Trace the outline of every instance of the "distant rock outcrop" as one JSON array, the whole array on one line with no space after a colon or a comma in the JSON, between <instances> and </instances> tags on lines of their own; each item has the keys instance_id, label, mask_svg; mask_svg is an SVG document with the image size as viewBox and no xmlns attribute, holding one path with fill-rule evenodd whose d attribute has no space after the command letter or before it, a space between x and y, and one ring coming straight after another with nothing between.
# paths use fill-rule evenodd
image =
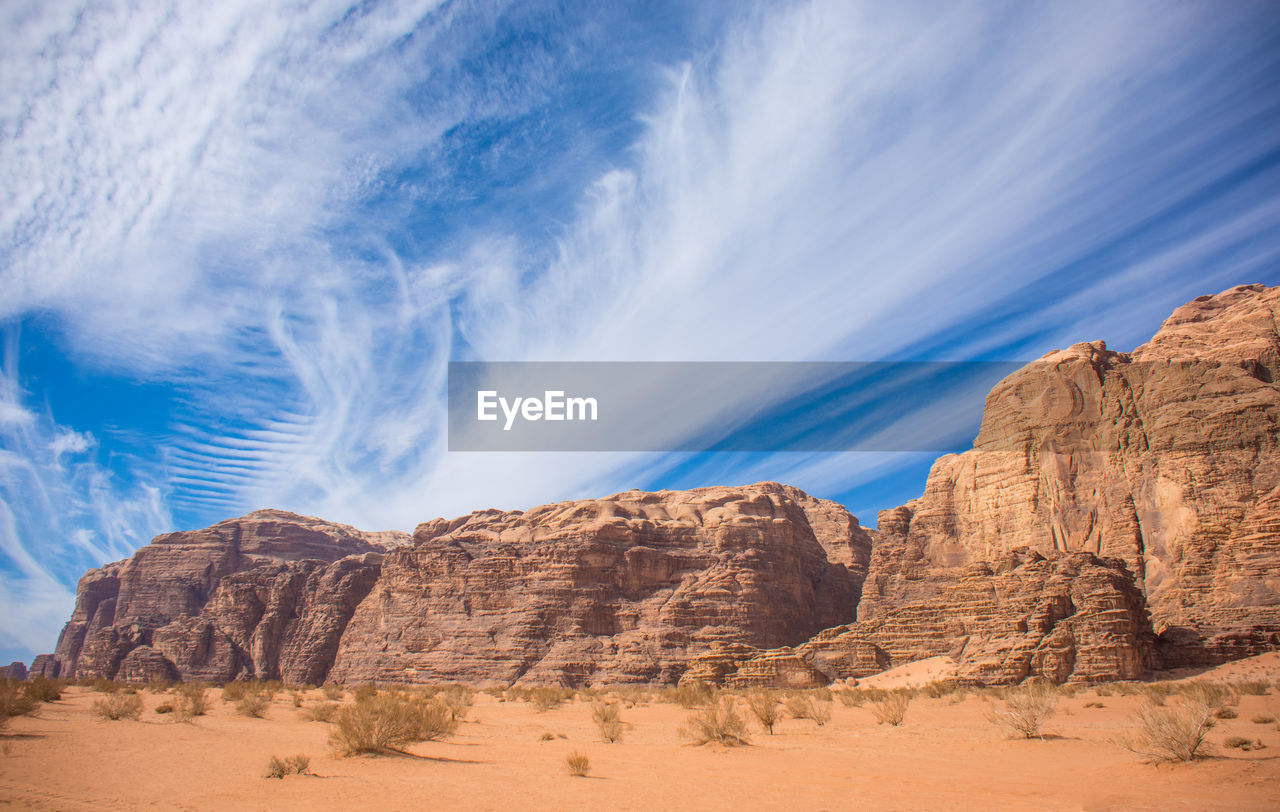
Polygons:
<instances>
[{"instance_id":1,"label":"distant rock outcrop","mask_svg":"<svg viewBox=\"0 0 1280 812\"><path fill-rule=\"evenodd\" d=\"M1123 560L1146 594L1165 665L1210 664L1280 646L1280 312L1280 289L1251 285L1200 298L1175 311L1150 341L1129 354L1112 352L1099 341L1048 354L1006 378L988 394L980 432L971 451L939 458L930 472L922 498L879 515L872 565L858 617L890 622L907 607L936 600L971 565L998 560L1010 550L1026 546L1043 553L1083 551Z\"/></svg>"},{"instance_id":2,"label":"distant rock outcrop","mask_svg":"<svg viewBox=\"0 0 1280 812\"><path fill-rule=\"evenodd\" d=\"M27 679L28 674L28 670L24 662L19 661L15 661L8 666L0 666L0 679L23 680Z\"/></svg>"},{"instance_id":3,"label":"distant rock outcrop","mask_svg":"<svg viewBox=\"0 0 1280 812\"><path fill-rule=\"evenodd\" d=\"M525 512L486 511L420 525L412 538L370 534L290 514L266 510L203 530L159 537L128 560L89 572L81 581L76 608L46 669L77 678L103 676L138 681L161 678L225 680L245 675L314 684L330 678L349 682L546 682L578 685L590 682L675 681L692 657L720 641L767 647L801 643L822 629L853 618L870 553L870 537L842 507L772 482L744 487L656 493L627 492L603 499L548 505Z\"/></svg>"}]
</instances>

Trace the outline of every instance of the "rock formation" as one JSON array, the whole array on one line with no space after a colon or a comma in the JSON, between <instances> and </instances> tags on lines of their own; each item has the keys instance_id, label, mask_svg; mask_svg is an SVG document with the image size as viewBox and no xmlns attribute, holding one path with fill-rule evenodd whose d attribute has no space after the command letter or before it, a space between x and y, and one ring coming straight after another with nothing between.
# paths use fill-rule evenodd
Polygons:
<instances>
[{"instance_id":1,"label":"rock formation","mask_svg":"<svg viewBox=\"0 0 1280 812\"><path fill-rule=\"evenodd\" d=\"M936 460L920 499L879 515L872 565L858 617L890 621L905 607L935 600L962 578L969 564L996 560L1023 545L1042 553L1080 551L1122 559L1145 591L1165 665L1210 664L1280 646L1280 335L1280 289L1252 285L1197 299L1174 312L1150 341L1128 354L1110 351L1099 341L1048 354L1006 378L987 397L981 429L972 450Z\"/></svg>"},{"instance_id":2,"label":"rock formation","mask_svg":"<svg viewBox=\"0 0 1280 812\"><path fill-rule=\"evenodd\" d=\"M870 553L870 537L842 507L772 482L753 486L653 493L629 492L602 499L549 505L522 512L485 511L419 525L412 538L380 537L290 514L262 511L203 530L160 537L129 559L91 572L80 581L76 609L45 669L76 677L228 679L244 675L314 683L329 679L351 682L545 682L558 683L676 681L691 657L720 642L766 647L801 643L823 629L853 618Z\"/></svg>"}]
</instances>

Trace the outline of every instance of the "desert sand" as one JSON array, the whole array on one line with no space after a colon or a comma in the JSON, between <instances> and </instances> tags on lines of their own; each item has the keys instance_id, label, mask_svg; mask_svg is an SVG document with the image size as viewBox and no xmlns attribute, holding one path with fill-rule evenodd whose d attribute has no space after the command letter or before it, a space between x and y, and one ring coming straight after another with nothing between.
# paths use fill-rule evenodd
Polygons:
<instances>
[{"instance_id":1,"label":"desert sand","mask_svg":"<svg viewBox=\"0 0 1280 812\"><path fill-rule=\"evenodd\" d=\"M656 703L625 708L626 736L617 745L600 742L587 701L574 701L541 713L530 704L479 694L466 720L450 739L411 746L404 755L336 758L326 742L330 725L308 720L283 691L262 720L236 715L232 705L215 700L208 715L185 724L153 711L167 696L142 690L147 709L140 721L105 721L91 712L92 702L101 695L85 687L68 688L61 701L44 705L38 716L13 719L0 740L0 803L19 809L477 809L1137 809L1274 809L1280 806L1280 734L1275 723L1254 723L1256 715L1280 716L1280 654L1268 654L1203 674L1210 679L1272 679L1268 696L1241 696L1235 719L1220 721L1211 733L1211 756L1191 763L1153 766L1116 743L1132 729L1132 715L1144 697L1087 689L1062 699L1043 739L1015 740L985 718L992 700L979 696L915 698L901 727L876 724L869 709L834 703L834 717L826 726L786 717L771 737L754 726L749 747L690 746L677 732L691 712L673 704ZM264 778L269 757L307 753L314 775ZM586 779L569 776L562 762L575 749L588 755L593 769ZM1267 748L1248 752L1222 746L1233 735L1260 740ZM310 691L305 706L322 701L320 691Z\"/></svg>"}]
</instances>

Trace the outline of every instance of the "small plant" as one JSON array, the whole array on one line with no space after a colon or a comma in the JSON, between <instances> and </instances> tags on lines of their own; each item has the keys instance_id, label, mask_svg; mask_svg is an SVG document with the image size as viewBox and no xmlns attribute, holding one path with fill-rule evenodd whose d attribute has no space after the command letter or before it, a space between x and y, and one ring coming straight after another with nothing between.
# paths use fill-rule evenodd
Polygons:
<instances>
[{"instance_id":1,"label":"small plant","mask_svg":"<svg viewBox=\"0 0 1280 812\"><path fill-rule=\"evenodd\" d=\"M539 740L541 742L552 741L556 739L555 735L550 732L544 732L540 735Z\"/></svg>"},{"instance_id":2,"label":"small plant","mask_svg":"<svg viewBox=\"0 0 1280 812\"><path fill-rule=\"evenodd\" d=\"M947 679L931 682L923 687L924 693L930 698L942 698L950 695L960 690L959 684L954 680Z\"/></svg>"},{"instance_id":3,"label":"small plant","mask_svg":"<svg viewBox=\"0 0 1280 812\"><path fill-rule=\"evenodd\" d=\"M1038 737L1043 738L1043 724L1056 712L1057 698L1051 687L1041 684L1034 684L1022 688L1009 694L1002 709L993 709L987 717L992 723L1004 726L1014 734L1029 739Z\"/></svg>"},{"instance_id":4,"label":"small plant","mask_svg":"<svg viewBox=\"0 0 1280 812\"><path fill-rule=\"evenodd\" d=\"M297 754L283 760L273 755L269 761L266 778L282 779L290 774L303 775L309 774L310 758L304 754Z\"/></svg>"},{"instance_id":5,"label":"small plant","mask_svg":"<svg viewBox=\"0 0 1280 812\"><path fill-rule=\"evenodd\" d=\"M686 709L704 706L713 701L714 697L714 690L706 683L696 680L679 684L674 690L674 698L677 704Z\"/></svg>"},{"instance_id":6,"label":"small plant","mask_svg":"<svg viewBox=\"0 0 1280 812\"><path fill-rule=\"evenodd\" d=\"M834 693L845 707L861 707L865 699L864 692L856 689L845 689Z\"/></svg>"},{"instance_id":7,"label":"small plant","mask_svg":"<svg viewBox=\"0 0 1280 812\"><path fill-rule=\"evenodd\" d=\"M1206 707L1213 711L1232 705L1238 704L1239 696L1228 687L1221 684L1200 680L1183 684L1182 695L1189 701Z\"/></svg>"},{"instance_id":8,"label":"small plant","mask_svg":"<svg viewBox=\"0 0 1280 812\"><path fill-rule=\"evenodd\" d=\"M326 683L321 689L325 698L330 701L342 701L345 692L342 687L333 683Z\"/></svg>"},{"instance_id":9,"label":"small plant","mask_svg":"<svg viewBox=\"0 0 1280 812\"><path fill-rule=\"evenodd\" d=\"M376 685L370 684L363 684L357 686L351 690L353 698L357 701L372 699L378 695L378 689Z\"/></svg>"},{"instance_id":10,"label":"small plant","mask_svg":"<svg viewBox=\"0 0 1280 812\"><path fill-rule=\"evenodd\" d=\"M102 693L116 693L122 688L121 684L103 677L98 677L89 682L88 686L94 691Z\"/></svg>"},{"instance_id":11,"label":"small plant","mask_svg":"<svg viewBox=\"0 0 1280 812\"><path fill-rule=\"evenodd\" d=\"M64 681L42 677L35 677L25 684L24 689L27 694L36 701L49 703L61 699L61 694L67 685Z\"/></svg>"},{"instance_id":12,"label":"small plant","mask_svg":"<svg viewBox=\"0 0 1280 812\"><path fill-rule=\"evenodd\" d=\"M600 732L602 740L606 743L617 743L621 741L623 732L623 724L620 718L619 706L615 703L596 702L593 706L592 717Z\"/></svg>"},{"instance_id":13,"label":"small plant","mask_svg":"<svg viewBox=\"0 0 1280 812\"><path fill-rule=\"evenodd\" d=\"M538 712L546 712L560 705L569 698L568 693L565 689L549 686L538 686L529 691L527 697Z\"/></svg>"},{"instance_id":14,"label":"small plant","mask_svg":"<svg viewBox=\"0 0 1280 812\"><path fill-rule=\"evenodd\" d=\"M707 707L691 715L680 732L682 736L690 739L693 744L698 746L712 742L728 746L736 746L749 744L745 721L738 713L731 698L727 697L720 697L708 703Z\"/></svg>"},{"instance_id":15,"label":"small plant","mask_svg":"<svg viewBox=\"0 0 1280 812\"><path fill-rule=\"evenodd\" d=\"M1096 701L1092 701L1084 704L1084 708L1105 708L1104 703Z\"/></svg>"},{"instance_id":16,"label":"small plant","mask_svg":"<svg viewBox=\"0 0 1280 812\"><path fill-rule=\"evenodd\" d=\"M116 721L128 719L138 721L143 711L143 703L141 697L136 694L120 692L105 695L102 699L94 700L93 709L98 715L107 720Z\"/></svg>"},{"instance_id":17,"label":"small plant","mask_svg":"<svg viewBox=\"0 0 1280 812\"><path fill-rule=\"evenodd\" d=\"M169 691L173 684L170 680L161 678L156 678L147 683L147 690L156 694L163 694Z\"/></svg>"},{"instance_id":18,"label":"small plant","mask_svg":"<svg viewBox=\"0 0 1280 812\"><path fill-rule=\"evenodd\" d=\"M779 699L773 692L763 689L755 689L747 693L745 698L748 708L763 728L767 731L769 735L773 735L774 727L779 719Z\"/></svg>"},{"instance_id":19,"label":"small plant","mask_svg":"<svg viewBox=\"0 0 1280 812\"><path fill-rule=\"evenodd\" d=\"M456 726L448 708L436 701L392 693L384 693L363 699L342 708L333 716L334 728L330 734L330 743L341 755L394 752L408 744L439 739L453 732Z\"/></svg>"},{"instance_id":20,"label":"small plant","mask_svg":"<svg viewBox=\"0 0 1280 812\"><path fill-rule=\"evenodd\" d=\"M153 710L157 714L169 714L174 713L175 709L173 704L169 703L162 703Z\"/></svg>"},{"instance_id":21,"label":"small plant","mask_svg":"<svg viewBox=\"0 0 1280 812\"><path fill-rule=\"evenodd\" d=\"M1237 689L1240 694L1252 696L1264 696L1268 694L1270 686L1266 681L1245 681L1237 684Z\"/></svg>"},{"instance_id":22,"label":"small plant","mask_svg":"<svg viewBox=\"0 0 1280 812\"><path fill-rule=\"evenodd\" d=\"M1252 716L1251 722L1255 724L1270 724L1276 721L1276 717L1266 714Z\"/></svg>"},{"instance_id":23,"label":"small plant","mask_svg":"<svg viewBox=\"0 0 1280 812\"><path fill-rule=\"evenodd\" d=\"M588 757L580 752L575 751L566 756L565 765L568 772L571 776L578 777L586 777L590 771L590 762Z\"/></svg>"},{"instance_id":24,"label":"small plant","mask_svg":"<svg viewBox=\"0 0 1280 812\"><path fill-rule=\"evenodd\" d=\"M294 708L303 708L304 696L303 692L295 690L291 692L290 698Z\"/></svg>"},{"instance_id":25,"label":"small plant","mask_svg":"<svg viewBox=\"0 0 1280 812\"><path fill-rule=\"evenodd\" d=\"M1238 713L1232 709L1223 707L1217 710L1214 715L1217 719L1224 720L1230 720L1238 718Z\"/></svg>"},{"instance_id":26,"label":"small plant","mask_svg":"<svg viewBox=\"0 0 1280 812\"><path fill-rule=\"evenodd\" d=\"M1245 751L1252 751L1265 749L1265 745L1259 740L1236 736L1232 736L1227 738L1224 742L1225 747L1232 749L1239 749Z\"/></svg>"},{"instance_id":27,"label":"small plant","mask_svg":"<svg viewBox=\"0 0 1280 812\"><path fill-rule=\"evenodd\" d=\"M872 704L872 712L878 724L888 724L892 726L899 726L904 722L911 698L905 693L895 692Z\"/></svg>"},{"instance_id":28,"label":"small plant","mask_svg":"<svg viewBox=\"0 0 1280 812\"><path fill-rule=\"evenodd\" d=\"M830 720L832 713L830 703L819 701L818 697L811 695L796 695L787 700L786 707L787 711L794 719L811 719L819 726L824 726L826 722Z\"/></svg>"},{"instance_id":29,"label":"small plant","mask_svg":"<svg viewBox=\"0 0 1280 812\"><path fill-rule=\"evenodd\" d=\"M23 684L15 680L0 680L0 718L7 719L13 717L28 715L35 715L38 711L39 702Z\"/></svg>"},{"instance_id":30,"label":"small plant","mask_svg":"<svg viewBox=\"0 0 1280 812\"><path fill-rule=\"evenodd\" d=\"M1145 703L1139 706L1136 719L1138 726L1137 734L1121 744L1126 748L1145 757L1154 762L1181 762L1190 761L1202 755L1209 730L1214 726L1212 708L1202 702L1185 699L1175 707L1161 707Z\"/></svg>"},{"instance_id":31,"label":"small plant","mask_svg":"<svg viewBox=\"0 0 1280 812\"><path fill-rule=\"evenodd\" d=\"M236 711L240 714L252 718L263 718L271 704L271 699L266 693L246 692L236 704Z\"/></svg>"},{"instance_id":32,"label":"small plant","mask_svg":"<svg viewBox=\"0 0 1280 812\"><path fill-rule=\"evenodd\" d=\"M206 715L209 703L207 690L203 685L193 683L181 685L177 691L176 714L181 721L189 721L196 717Z\"/></svg>"},{"instance_id":33,"label":"small plant","mask_svg":"<svg viewBox=\"0 0 1280 812\"><path fill-rule=\"evenodd\" d=\"M464 719L472 706L474 701L474 691L464 686L454 685L447 687L436 694L436 698L449 710L454 721L460 721Z\"/></svg>"},{"instance_id":34,"label":"small plant","mask_svg":"<svg viewBox=\"0 0 1280 812\"><path fill-rule=\"evenodd\" d=\"M1093 690L1098 697L1111 697L1114 693L1109 686L1103 685L1099 685Z\"/></svg>"},{"instance_id":35,"label":"small plant","mask_svg":"<svg viewBox=\"0 0 1280 812\"><path fill-rule=\"evenodd\" d=\"M1167 698L1176 693L1176 687L1169 683L1154 683L1147 686L1144 690L1145 695L1150 702L1158 706L1163 706Z\"/></svg>"},{"instance_id":36,"label":"small plant","mask_svg":"<svg viewBox=\"0 0 1280 812\"><path fill-rule=\"evenodd\" d=\"M338 702L321 702L303 711L305 717L312 721L323 722L327 723L332 721L340 706Z\"/></svg>"}]
</instances>

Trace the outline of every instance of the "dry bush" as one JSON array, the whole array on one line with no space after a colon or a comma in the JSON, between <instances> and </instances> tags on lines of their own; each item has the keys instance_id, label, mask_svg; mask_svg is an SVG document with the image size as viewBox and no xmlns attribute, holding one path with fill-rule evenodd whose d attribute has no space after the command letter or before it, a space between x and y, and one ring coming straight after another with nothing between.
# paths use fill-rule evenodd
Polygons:
<instances>
[{"instance_id":1,"label":"dry bush","mask_svg":"<svg viewBox=\"0 0 1280 812\"><path fill-rule=\"evenodd\" d=\"M362 699L337 711L333 718L334 728L330 734L330 744L342 755L392 752L412 743L440 739L452 732L457 727L448 708L436 701L390 693L385 693Z\"/></svg>"},{"instance_id":2,"label":"dry bush","mask_svg":"<svg viewBox=\"0 0 1280 812\"><path fill-rule=\"evenodd\" d=\"M832 716L831 706L829 702L820 701L819 697L810 694L802 695L798 694L789 698L786 703L786 709L789 715L796 719L811 719L819 726L823 726Z\"/></svg>"},{"instance_id":3,"label":"dry bush","mask_svg":"<svg viewBox=\"0 0 1280 812\"><path fill-rule=\"evenodd\" d=\"M1251 720L1252 723L1259 724L1269 724L1274 723L1277 719L1273 716L1268 714L1255 715Z\"/></svg>"},{"instance_id":4,"label":"dry bush","mask_svg":"<svg viewBox=\"0 0 1280 812\"><path fill-rule=\"evenodd\" d=\"M1202 680L1198 680L1182 684L1181 693L1188 701L1205 706L1211 711L1238 704L1239 700L1239 695L1226 685Z\"/></svg>"},{"instance_id":5,"label":"dry bush","mask_svg":"<svg viewBox=\"0 0 1280 812\"><path fill-rule=\"evenodd\" d=\"M127 719L138 720L143 712L143 703L141 697L134 693L117 692L108 694L93 702L93 711L105 719L115 721Z\"/></svg>"},{"instance_id":6,"label":"dry bush","mask_svg":"<svg viewBox=\"0 0 1280 812\"><path fill-rule=\"evenodd\" d=\"M620 718L619 706L615 703L596 702L593 706L592 718L599 730L602 740L607 743L617 743L621 741L623 733L623 724Z\"/></svg>"},{"instance_id":7,"label":"dry bush","mask_svg":"<svg viewBox=\"0 0 1280 812\"><path fill-rule=\"evenodd\" d=\"M544 732L540 735L539 740L541 742L552 741L556 738L555 735L550 732Z\"/></svg>"},{"instance_id":8,"label":"dry bush","mask_svg":"<svg viewBox=\"0 0 1280 812\"><path fill-rule=\"evenodd\" d=\"M748 692L745 697L746 703L748 708L763 728L771 735L780 715L779 708L779 698L775 693L766 689L755 689Z\"/></svg>"},{"instance_id":9,"label":"dry bush","mask_svg":"<svg viewBox=\"0 0 1280 812\"><path fill-rule=\"evenodd\" d=\"M1083 708L1104 708L1106 707L1104 703L1096 701L1088 702L1084 704Z\"/></svg>"},{"instance_id":10,"label":"dry bush","mask_svg":"<svg viewBox=\"0 0 1280 812\"><path fill-rule=\"evenodd\" d=\"M1254 696L1266 696L1269 692L1269 685L1266 681L1257 680L1253 681L1246 681L1237 683L1236 686L1239 694Z\"/></svg>"},{"instance_id":11,"label":"dry bush","mask_svg":"<svg viewBox=\"0 0 1280 812\"><path fill-rule=\"evenodd\" d=\"M7 719L13 717L37 714L39 702L31 693L24 684L15 680L3 679L0 683L0 717Z\"/></svg>"},{"instance_id":12,"label":"dry bush","mask_svg":"<svg viewBox=\"0 0 1280 812\"><path fill-rule=\"evenodd\" d=\"M160 678L154 678L147 683L146 689L152 693L159 694L163 694L169 691L173 684L171 680Z\"/></svg>"},{"instance_id":13,"label":"dry bush","mask_svg":"<svg viewBox=\"0 0 1280 812\"><path fill-rule=\"evenodd\" d=\"M373 684L362 684L351 689L352 696L356 701L367 700L377 696L378 694L378 687Z\"/></svg>"},{"instance_id":14,"label":"dry bush","mask_svg":"<svg viewBox=\"0 0 1280 812\"><path fill-rule=\"evenodd\" d=\"M906 714L910 701L910 695L904 692L895 692L872 704L872 712L879 725L885 723L895 726L901 725L905 719Z\"/></svg>"},{"instance_id":15,"label":"dry bush","mask_svg":"<svg viewBox=\"0 0 1280 812\"><path fill-rule=\"evenodd\" d=\"M565 765L568 772L571 776L578 777L584 777L588 775L590 770L590 762L587 756L577 751L575 751L566 756Z\"/></svg>"},{"instance_id":16,"label":"dry bush","mask_svg":"<svg viewBox=\"0 0 1280 812\"><path fill-rule=\"evenodd\" d=\"M1238 718L1238 713L1232 709L1224 707L1214 712L1214 716L1218 719L1223 720L1230 720Z\"/></svg>"},{"instance_id":17,"label":"dry bush","mask_svg":"<svg viewBox=\"0 0 1280 812\"><path fill-rule=\"evenodd\" d=\"M236 713L252 718L263 718L271 705L271 697L267 694L254 691L246 691L236 704Z\"/></svg>"},{"instance_id":18,"label":"dry bush","mask_svg":"<svg viewBox=\"0 0 1280 812\"><path fill-rule=\"evenodd\" d=\"M1094 691L1096 696L1101 697L1111 697L1114 693L1109 686L1104 685L1100 685L1095 687Z\"/></svg>"},{"instance_id":19,"label":"dry bush","mask_svg":"<svg viewBox=\"0 0 1280 812\"><path fill-rule=\"evenodd\" d=\"M239 702L250 690L250 683L240 680L225 683L222 687L221 695L221 699L224 703Z\"/></svg>"},{"instance_id":20,"label":"dry bush","mask_svg":"<svg viewBox=\"0 0 1280 812\"><path fill-rule=\"evenodd\" d=\"M177 702L176 709L179 720L188 721L196 717L205 715L208 711L209 701L207 689L202 684L193 683L180 686L177 691Z\"/></svg>"},{"instance_id":21,"label":"dry bush","mask_svg":"<svg viewBox=\"0 0 1280 812\"><path fill-rule=\"evenodd\" d=\"M161 715L174 713L175 709L174 704L166 702L157 706L154 710L155 713Z\"/></svg>"},{"instance_id":22,"label":"dry bush","mask_svg":"<svg viewBox=\"0 0 1280 812\"><path fill-rule=\"evenodd\" d=\"M926 696L937 699L945 697L955 693L961 690L961 686L957 681L949 679L945 679L932 682L926 685L922 689Z\"/></svg>"},{"instance_id":23,"label":"dry bush","mask_svg":"<svg viewBox=\"0 0 1280 812\"><path fill-rule=\"evenodd\" d=\"M1190 761L1202 755L1206 745L1207 734L1214 724L1211 707L1201 702L1184 698L1176 706L1162 707L1144 703L1138 708L1136 719L1139 728L1136 734L1121 742L1122 746L1155 762L1179 762Z\"/></svg>"},{"instance_id":24,"label":"dry bush","mask_svg":"<svg viewBox=\"0 0 1280 812\"><path fill-rule=\"evenodd\" d=\"M675 703L686 709L708 705L715 700L715 693L712 687L701 681L693 680L678 684L671 695Z\"/></svg>"},{"instance_id":25,"label":"dry bush","mask_svg":"<svg viewBox=\"0 0 1280 812\"><path fill-rule=\"evenodd\" d=\"M713 742L728 746L749 745L746 725L730 697L722 696L709 702L705 708L693 714L688 718L686 726L679 731L681 736L690 739L694 745L701 745Z\"/></svg>"},{"instance_id":26,"label":"dry bush","mask_svg":"<svg viewBox=\"0 0 1280 812\"><path fill-rule=\"evenodd\" d=\"M551 686L537 686L527 691L525 697L535 708L539 712L546 712L558 706L572 697L573 692L567 689Z\"/></svg>"},{"instance_id":27,"label":"dry bush","mask_svg":"<svg viewBox=\"0 0 1280 812\"><path fill-rule=\"evenodd\" d=\"M320 702L310 708L303 711L304 716L311 721L324 722L331 722L339 709L340 704L336 702Z\"/></svg>"},{"instance_id":28,"label":"dry bush","mask_svg":"<svg viewBox=\"0 0 1280 812\"><path fill-rule=\"evenodd\" d=\"M25 683L24 688L25 692L34 699L40 702L52 702L61 699L61 694L66 686L66 681L42 677L36 677Z\"/></svg>"},{"instance_id":29,"label":"dry bush","mask_svg":"<svg viewBox=\"0 0 1280 812\"><path fill-rule=\"evenodd\" d=\"M270 758L266 778L282 779L288 775L293 774L302 775L309 774L310 758L304 754L297 754L282 760L274 755Z\"/></svg>"},{"instance_id":30,"label":"dry bush","mask_svg":"<svg viewBox=\"0 0 1280 812\"><path fill-rule=\"evenodd\" d=\"M435 697L448 708L454 721L460 721L464 719L472 706L474 701L474 691L466 686L456 685L451 685L438 692Z\"/></svg>"},{"instance_id":31,"label":"dry bush","mask_svg":"<svg viewBox=\"0 0 1280 812\"><path fill-rule=\"evenodd\" d=\"M1224 742L1224 746L1230 749L1240 749L1244 751L1252 751L1265 749L1266 745L1260 740L1237 736L1230 736Z\"/></svg>"},{"instance_id":32,"label":"dry bush","mask_svg":"<svg viewBox=\"0 0 1280 812\"><path fill-rule=\"evenodd\" d=\"M296 708L302 708L305 696L302 691L296 690L292 690L290 696L292 705Z\"/></svg>"},{"instance_id":33,"label":"dry bush","mask_svg":"<svg viewBox=\"0 0 1280 812\"><path fill-rule=\"evenodd\" d=\"M1144 691L1146 698L1153 704L1159 706L1163 706L1168 698L1177 692L1177 686L1166 682L1154 683L1147 686Z\"/></svg>"},{"instance_id":34,"label":"dry bush","mask_svg":"<svg viewBox=\"0 0 1280 812\"><path fill-rule=\"evenodd\" d=\"M333 683L326 683L321 690L326 699L332 701L342 701L345 692L342 687Z\"/></svg>"},{"instance_id":35,"label":"dry bush","mask_svg":"<svg viewBox=\"0 0 1280 812\"><path fill-rule=\"evenodd\" d=\"M1052 688L1042 684L1033 684L1010 693L1006 699L1004 708L993 708L987 716L992 723L1004 726L1012 733L1027 739L1038 737L1043 738L1042 729L1044 724L1056 710L1057 698Z\"/></svg>"}]
</instances>

